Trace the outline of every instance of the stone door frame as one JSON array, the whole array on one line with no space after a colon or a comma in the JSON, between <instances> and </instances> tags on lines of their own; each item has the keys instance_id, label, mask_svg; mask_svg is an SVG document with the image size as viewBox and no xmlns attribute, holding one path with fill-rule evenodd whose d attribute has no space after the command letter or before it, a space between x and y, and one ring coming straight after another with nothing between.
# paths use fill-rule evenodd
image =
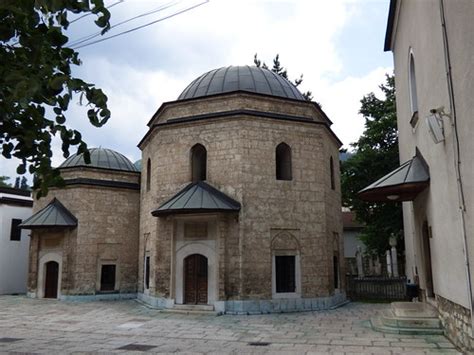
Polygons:
<instances>
[{"instance_id":1,"label":"stone door frame","mask_svg":"<svg viewBox=\"0 0 474 355\"><path fill-rule=\"evenodd\" d=\"M44 298L45 293L46 281L46 264L51 261L58 262L58 286L57 299L60 299L61 295L62 273L62 257L61 253L53 252L49 252L40 258L39 265L37 285L38 285L38 289L37 298Z\"/></svg>"},{"instance_id":2,"label":"stone door frame","mask_svg":"<svg viewBox=\"0 0 474 355\"><path fill-rule=\"evenodd\" d=\"M184 304L184 259L193 254L199 254L207 258L208 264L208 304L212 304L219 299L217 299L218 284L217 269L217 261L216 252L204 243L197 242L193 243L188 243L178 250L176 252L175 282L175 304Z\"/></svg>"}]
</instances>

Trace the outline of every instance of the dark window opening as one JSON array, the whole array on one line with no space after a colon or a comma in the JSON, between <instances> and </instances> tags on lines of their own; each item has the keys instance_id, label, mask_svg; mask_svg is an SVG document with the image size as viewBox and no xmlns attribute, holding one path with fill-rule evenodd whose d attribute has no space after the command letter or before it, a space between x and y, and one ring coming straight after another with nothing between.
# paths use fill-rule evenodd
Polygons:
<instances>
[{"instance_id":1,"label":"dark window opening","mask_svg":"<svg viewBox=\"0 0 474 355\"><path fill-rule=\"evenodd\" d=\"M285 143L280 143L276 148L276 180L292 180L292 167L291 152L291 148Z\"/></svg>"},{"instance_id":2,"label":"dark window opening","mask_svg":"<svg viewBox=\"0 0 474 355\"><path fill-rule=\"evenodd\" d=\"M100 290L103 291L114 291L115 289L116 269L116 265L102 265L101 274L101 285Z\"/></svg>"},{"instance_id":3,"label":"dark window opening","mask_svg":"<svg viewBox=\"0 0 474 355\"><path fill-rule=\"evenodd\" d=\"M295 263L295 256L275 256L276 290L277 293L291 293L296 291L296 286Z\"/></svg>"},{"instance_id":4,"label":"dark window opening","mask_svg":"<svg viewBox=\"0 0 474 355\"><path fill-rule=\"evenodd\" d=\"M207 179L207 152L204 146L197 144L192 147L191 152L192 177L193 182L199 181L203 181Z\"/></svg>"},{"instance_id":5,"label":"dark window opening","mask_svg":"<svg viewBox=\"0 0 474 355\"><path fill-rule=\"evenodd\" d=\"M418 107L417 88L416 79L415 66L413 54L410 54L409 69L409 84L410 100L412 113L418 112Z\"/></svg>"},{"instance_id":6,"label":"dark window opening","mask_svg":"<svg viewBox=\"0 0 474 355\"><path fill-rule=\"evenodd\" d=\"M19 228L19 224L21 224L22 220L20 219L12 219L11 223L11 227L10 240L13 241L20 241L21 239L21 229Z\"/></svg>"},{"instance_id":7,"label":"dark window opening","mask_svg":"<svg viewBox=\"0 0 474 355\"><path fill-rule=\"evenodd\" d=\"M148 191L150 190L151 182L151 160L149 159L147 160L146 175L146 191Z\"/></svg>"},{"instance_id":8,"label":"dark window opening","mask_svg":"<svg viewBox=\"0 0 474 355\"><path fill-rule=\"evenodd\" d=\"M333 158L331 155L330 160L330 179L331 189L334 190L335 190L335 182L334 169L334 165Z\"/></svg>"},{"instance_id":9,"label":"dark window opening","mask_svg":"<svg viewBox=\"0 0 474 355\"><path fill-rule=\"evenodd\" d=\"M150 279L150 258L148 255L145 259L145 288L148 289L149 289Z\"/></svg>"},{"instance_id":10,"label":"dark window opening","mask_svg":"<svg viewBox=\"0 0 474 355\"><path fill-rule=\"evenodd\" d=\"M334 288L337 289L339 288L339 265L338 258L335 254L335 256L333 256L333 263L334 281Z\"/></svg>"}]
</instances>

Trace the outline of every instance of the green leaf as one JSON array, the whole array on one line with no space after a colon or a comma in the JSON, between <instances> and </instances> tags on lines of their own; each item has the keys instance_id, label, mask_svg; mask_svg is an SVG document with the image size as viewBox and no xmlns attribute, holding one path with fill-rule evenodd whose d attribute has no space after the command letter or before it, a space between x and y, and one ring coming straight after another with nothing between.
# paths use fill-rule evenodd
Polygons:
<instances>
[{"instance_id":1,"label":"green leaf","mask_svg":"<svg viewBox=\"0 0 474 355\"><path fill-rule=\"evenodd\" d=\"M17 167L16 171L18 175L19 174L22 175L26 173L26 168L25 164L21 164Z\"/></svg>"}]
</instances>

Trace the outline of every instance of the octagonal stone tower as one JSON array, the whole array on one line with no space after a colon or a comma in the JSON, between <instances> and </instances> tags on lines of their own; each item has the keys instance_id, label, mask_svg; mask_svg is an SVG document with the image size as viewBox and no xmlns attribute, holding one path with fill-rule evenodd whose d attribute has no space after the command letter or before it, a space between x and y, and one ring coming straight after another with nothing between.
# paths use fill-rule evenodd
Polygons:
<instances>
[{"instance_id":1,"label":"octagonal stone tower","mask_svg":"<svg viewBox=\"0 0 474 355\"><path fill-rule=\"evenodd\" d=\"M184 90L176 101L164 103L148 122L149 130L138 146L142 151L142 178L140 198L139 298L153 305L163 307L186 307L204 305L217 311L232 313L251 313L325 309L345 301L342 262L342 232L338 150L341 144L330 128L331 121L316 103L306 100L294 85L269 70L248 66L231 66L210 71L197 78Z\"/></svg>"},{"instance_id":2,"label":"octagonal stone tower","mask_svg":"<svg viewBox=\"0 0 474 355\"><path fill-rule=\"evenodd\" d=\"M51 188L47 196L35 201L32 216L20 224L22 228L31 229L28 293L31 297L73 300L136 298L139 215L139 183L140 173L126 157L115 151L103 148L91 148L90 152L91 164L86 164L82 154L71 156L60 165L59 170L65 182L65 188Z\"/></svg>"}]
</instances>

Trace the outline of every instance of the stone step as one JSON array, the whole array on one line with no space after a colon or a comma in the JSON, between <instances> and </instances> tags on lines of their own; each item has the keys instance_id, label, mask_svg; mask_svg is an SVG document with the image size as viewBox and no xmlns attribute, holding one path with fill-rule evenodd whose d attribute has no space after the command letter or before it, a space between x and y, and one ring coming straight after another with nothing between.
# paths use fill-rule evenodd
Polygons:
<instances>
[{"instance_id":1,"label":"stone step","mask_svg":"<svg viewBox=\"0 0 474 355\"><path fill-rule=\"evenodd\" d=\"M391 309L395 316L399 318L438 318L438 313L436 309L428 303L420 302L392 302L391 305Z\"/></svg>"},{"instance_id":2,"label":"stone step","mask_svg":"<svg viewBox=\"0 0 474 355\"><path fill-rule=\"evenodd\" d=\"M441 328L426 328L398 327L388 326L384 324L380 318L372 318L370 321L372 329L382 332L387 333L409 335L443 335L445 331Z\"/></svg>"},{"instance_id":3,"label":"stone step","mask_svg":"<svg viewBox=\"0 0 474 355\"><path fill-rule=\"evenodd\" d=\"M424 317L419 318L413 317L398 317L394 314L392 310L384 311L380 319L384 326L392 327L407 328L418 328L439 329L443 328L441 322L438 317L430 317L432 318Z\"/></svg>"},{"instance_id":4,"label":"stone step","mask_svg":"<svg viewBox=\"0 0 474 355\"><path fill-rule=\"evenodd\" d=\"M215 311L213 305L196 305L180 304L176 304L171 308L165 309L161 312L168 313L180 314L195 315L200 315L217 316L222 313Z\"/></svg>"},{"instance_id":5,"label":"stone step","mask_svg":"<svg viewBox=\"0 0 474 355\"><path fill-rule=\"evenodd\" d=\"M214 306L212 305L196 304L198 305L186 304L176 304L172 307L175 309L180 310L200 311L214 311Z\"/></svg>"}]
</instances>

